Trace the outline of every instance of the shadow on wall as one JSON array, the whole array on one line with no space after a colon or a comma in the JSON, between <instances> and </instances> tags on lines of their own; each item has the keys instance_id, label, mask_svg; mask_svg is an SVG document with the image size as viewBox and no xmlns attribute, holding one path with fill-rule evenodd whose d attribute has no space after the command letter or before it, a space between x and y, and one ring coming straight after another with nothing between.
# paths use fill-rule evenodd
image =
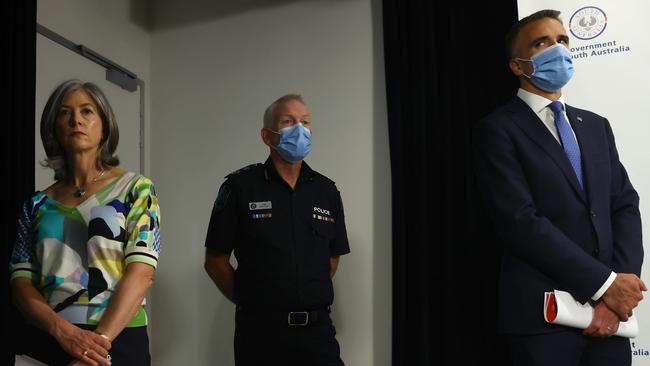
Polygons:
<instances>
[{"instance_id":1,"label":"shadow on wall","mask_svg":"<svg viewBox=\"0 0 650 366\"><path fill-rule=\"evenodd\" d=\"M144 29L157 30L173 28L198 22L219 19L253 10L273 7L306 0L186 0L182 1L174 0L130 0L130 16L132 21ZM318 0L316 1L333 2L352 1L354 0Z\"/></svg>"},{"instance_id":2,"label":"shadow on wall","mask_svg":"<svg viewBox=\"0 0 650 366\"><path fill-rule=\"evenodd\" d=\"M374 312L373 317L374 347L374 366L388 366L392 364L392 235L392 215L390 162L388 131L385 78L382 12L382 0L371 0L373 44L373 107L373 118L374 122L373 135L373 168L375 185L373 196L374 205L373 224L374 249L373 254L373 296Z\"/></svg>"},{"instance_id":3,"label":"shadow on wall","mask_svg":"<svg viewBox=\"0 0 650 366\"><path fill-rule=\"evenodd\" d=\"M207 344L211 345L206 347L201 351L206 353L206 359L211 360L222 360L226 359L230 361L234 360L233 339L233 335L235 327L235 306L228 300L224 299L211 306L201 306L200 309L204 314L208 314L213 311L210 330ZM214 291L219 291L216 286L212 286ZM218 296L222 296L220 292Z\"/></svg>"},{"instance_id":4,"label":"shadow on wall","mask_svg":"<svg viewBox=\"0 0 650 366\"><path fill-rule=\"evenodd\" d=\"M147 30L151 30L152 16L152 12L153 0L129 0L129 17L132 22L137 25L141 28ZM88 4L92 4L94 2L88 2Z\"/></svg>"}]
</instances>

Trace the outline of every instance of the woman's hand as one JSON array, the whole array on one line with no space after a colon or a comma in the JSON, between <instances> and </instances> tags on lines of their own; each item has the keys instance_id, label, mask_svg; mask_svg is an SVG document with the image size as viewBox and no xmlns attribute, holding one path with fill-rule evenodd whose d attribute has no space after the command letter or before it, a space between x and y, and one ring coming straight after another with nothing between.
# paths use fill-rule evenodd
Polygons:
<instances>
[{"instance_id":1,"label":"woman's hand","mask_svg":"<svg viewBox=\"0 0 650 366\"><path fill-rule=\"evenodd\" d=\"M74 357L84 365L98 366L99 365L110 366L111 362L106 358L111 347L111 342L94 332L82 329L71 324L66 321L62 321L57 328L52 334L64 351Z\"/></svg>"},{"instance_id":2,"label":"woman's hand","mask_svg":"<svg viewBox=\"0 0 650 366\"><path fill-rule=\"evenodd\" d=\"M31 280L27 278L15 278L11 283L14 301L18 309L39 328L54 337L62 348L73 357L92 366L97 366L101 364L108 366L112 363L106 359L112 343L100 335L77 327L55 313L47 303L42 295L33 285Z\"/></svg>"}]
</instances>

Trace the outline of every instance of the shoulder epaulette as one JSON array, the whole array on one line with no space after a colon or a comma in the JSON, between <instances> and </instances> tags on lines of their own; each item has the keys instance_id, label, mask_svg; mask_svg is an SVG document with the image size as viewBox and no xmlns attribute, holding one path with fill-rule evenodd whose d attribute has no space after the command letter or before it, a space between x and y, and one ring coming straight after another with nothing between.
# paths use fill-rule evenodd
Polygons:
<instances>
[{"instance_id":1,"label":"shoulder epaulette","mask_svg":"<svg viewBox=\"0 0 650 366\"><path fill-rule=\"evenodd\" d=\"M235 176L240 174L251 170L252 169L264 165L261 163L254 163L256 164L251 164L242 168L232 172L226 176L225 175L225 179L228 179Z\"/></svg>"},{"instance_id":2,"label":"shoulder epaulette","mask_svg":"<svg viewBox=\"0 0 650 366\"><path fill-rule=\"evenodd\" d=\"M319 177L327 182L331 183L332 185L336 185L336 182L324 175L315 171L313 171L314 176L315 176Z\"/></svg>"}]
</instances>

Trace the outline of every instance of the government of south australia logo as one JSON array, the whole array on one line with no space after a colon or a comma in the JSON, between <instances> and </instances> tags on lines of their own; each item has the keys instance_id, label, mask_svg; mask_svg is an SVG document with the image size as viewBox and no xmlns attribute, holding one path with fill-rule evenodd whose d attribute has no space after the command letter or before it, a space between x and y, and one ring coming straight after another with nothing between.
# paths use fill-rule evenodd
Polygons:
<instances>
[{"instance_id":1,"label":"government of south australia logo","mask_svg":"<svg viewBox=\"0 0 650 366\"><path fill-rule=\"evenodd\" d=\"M570 32L577 38L583 40L587 40L595 38L601 34L605 29L607 25L607 16L601 9L591 6L587 6L576 11L572 16L569 23Z\"/></svg>"}]
</instances>

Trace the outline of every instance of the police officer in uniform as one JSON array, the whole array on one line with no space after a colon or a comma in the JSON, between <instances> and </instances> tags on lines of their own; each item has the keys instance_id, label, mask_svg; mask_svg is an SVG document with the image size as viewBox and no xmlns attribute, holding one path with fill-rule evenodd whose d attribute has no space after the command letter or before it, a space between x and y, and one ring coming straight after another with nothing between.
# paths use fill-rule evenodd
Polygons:
<instances>
[{"instance_id":1,"label":"police officer in uniform","mask_svg":"<svg viewBox=\"0 0 650 366\"><path fill-rule=\"evenodd\" d=\"M261 139L270 147L270 156L265 163L248 166L227 176L219 191L212 213L205 244L206 250L205 268L211 278L225 296L236 304L235 361L237 366L258 365L343 365L330 314L330 307L333 302L332 278L336 271L340 255L350 253L340 195L333 181L311 169L303 160L311 150L311 125L309 111L300 95L291 94L281 97L265 110ZM237 269L231 267L230 258L233 251L237 260Z\"/></svg>"}]
</instances>

